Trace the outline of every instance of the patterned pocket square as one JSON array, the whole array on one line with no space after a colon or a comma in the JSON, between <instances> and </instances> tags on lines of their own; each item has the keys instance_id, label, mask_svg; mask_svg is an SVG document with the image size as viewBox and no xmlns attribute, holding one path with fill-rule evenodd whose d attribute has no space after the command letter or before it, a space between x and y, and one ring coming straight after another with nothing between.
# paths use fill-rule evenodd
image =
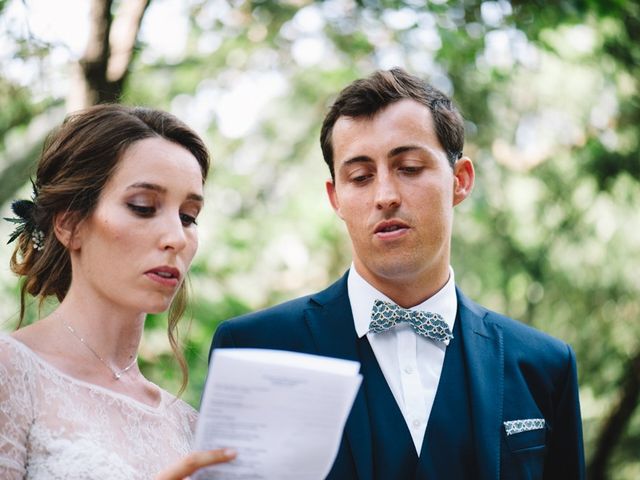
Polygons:
<instances>
[{"instance_id":1,"label":"patterned pocket square","mask_svg":"<svg viewBox=\"0 0 640 480\"><path fill-rule=\"evenodd\" d=\"M543 429L545 426L545 419L541 418L534 418L532 419L523 419L507 421L504 422L504 425L507 436L527 431Z\"/></svg>"}]
</instances>

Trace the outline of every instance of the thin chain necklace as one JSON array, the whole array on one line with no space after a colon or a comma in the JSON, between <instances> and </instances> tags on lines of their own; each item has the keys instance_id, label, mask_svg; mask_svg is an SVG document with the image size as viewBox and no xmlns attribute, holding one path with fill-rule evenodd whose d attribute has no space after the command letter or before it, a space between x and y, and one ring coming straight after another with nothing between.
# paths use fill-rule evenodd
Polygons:
<instances>
[{"instance_id":1,"label":"thin chain necklace","mask_svg":"<svg viewBox=\"0 0 640 480\"><path fill-rule=\"evenodd\" d=\"M115 380L120 380L123 374L130 370L137 362L138 356L136 355L132 362L123 369L119 370L115 369L100 356L90 345L85 342L84 338L77 333L74 328L69 325L64 319L63 324L71 334L85 346L98 360L108 368L113 375Z\"/></svg>"}]
</instances>

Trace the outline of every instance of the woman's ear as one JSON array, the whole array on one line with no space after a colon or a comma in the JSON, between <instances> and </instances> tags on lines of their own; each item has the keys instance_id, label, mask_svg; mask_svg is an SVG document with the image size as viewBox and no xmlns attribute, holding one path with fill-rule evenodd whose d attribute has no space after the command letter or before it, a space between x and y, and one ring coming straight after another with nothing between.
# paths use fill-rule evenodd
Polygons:
<instances>
[{"instance_id":1,"label":"woman's ear","mask_svg":"<svg viewBox=\"0 0 640 480\"><path fill-rule=\"evenodd\" d=\"M69 250L75 250L80 248L81 241L81 237L79 234L79 224L76 213L67 211L66 212L62 212L56 215L53 222L54 232L58 240Z\"/></svg>"}]
</instances>

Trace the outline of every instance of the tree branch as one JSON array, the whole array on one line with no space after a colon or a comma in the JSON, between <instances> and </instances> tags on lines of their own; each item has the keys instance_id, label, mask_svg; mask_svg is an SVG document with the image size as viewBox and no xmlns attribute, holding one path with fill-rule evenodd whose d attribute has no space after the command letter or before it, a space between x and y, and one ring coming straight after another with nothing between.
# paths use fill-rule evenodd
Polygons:
<instances>
[{"instance_id":1,"label":"tree branch","mask_svg":"<svg viewBox=\"0 0 640 480\"><path fill-rule=\"evenodd\" d=\"M106 72L106 77L109 82L120 83L124 81L133 57L134 49L136 41L145 11L150 4L150 0L130 0L123 3L113 23L109 39L111 56L110 54Z\"/></svg>"}]
</instances>

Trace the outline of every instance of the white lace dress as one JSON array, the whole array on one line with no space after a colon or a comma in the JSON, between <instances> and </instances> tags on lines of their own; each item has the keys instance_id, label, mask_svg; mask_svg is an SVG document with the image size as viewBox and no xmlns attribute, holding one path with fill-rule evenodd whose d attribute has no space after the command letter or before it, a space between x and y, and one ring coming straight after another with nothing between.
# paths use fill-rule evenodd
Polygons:
<instances>
[{"instance_id":1,"label":"white lace dress","mask_svg":"<svg viewBox=\"0 0 640 480\"><path fill-rule=\"evenodd\" d=\"M193 408L161 389L161 401L157 407L148 406L133 399L101 387L77 380L63 373L39 357L25 345L5 334L0 334L0 478L4 480L22 479L43 480L109 479L114 480L152 479L157 472L189 451L197 414Z\"/></svg>"}]
</instances>

